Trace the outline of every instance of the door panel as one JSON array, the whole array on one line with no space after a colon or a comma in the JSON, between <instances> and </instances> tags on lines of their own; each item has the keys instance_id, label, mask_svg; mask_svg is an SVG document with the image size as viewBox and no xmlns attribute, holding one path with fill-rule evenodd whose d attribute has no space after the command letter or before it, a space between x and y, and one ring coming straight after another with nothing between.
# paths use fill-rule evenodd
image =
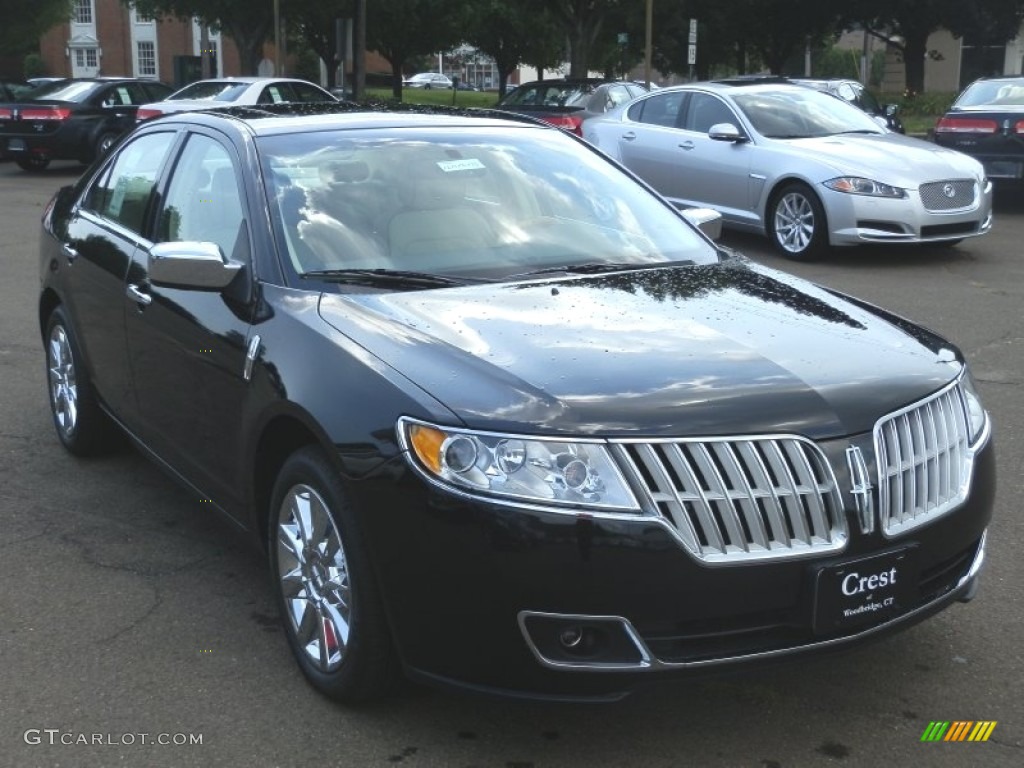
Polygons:
<instances>
[{"instance_id":1,"label":"door panel","mask_svg":"<svg viewBox=\"0 0 1024 768\"><path fill-rule=\"evenodd\" d=\"M86 358L91 379L104 402L129 426L134 423L134 400L131 396L131 379L125 343L125 311L124 280L139 244L145 242L141 234L157 176L174 140L174 132L148 134L128 144L90 187L81 203L69 220L67 245L61 257L67 261L72 288L67 293L68 305Z\"/></svg>"},{"instance_id":2,"label":"door panel","mask_svg":"<svg viewBox=\"0 0 1024 768\"><path fill-rule=\"evenodd\" d=\"M139 249L132 262L127 280L145 299L135 302L126 319L129 356L139 402L143 437L150 446L214 500L232 502L242 464L242 420L248 388L244 372L252 305L247 292L234 284L221 292L152 285L148 272L148 249ZM214 138L198 133L190 135L176 164L158 218L156 242L197 241L217 243L226 257L249 264L249 241L242 185L238 184L238 161L230 150ZM250 281L251 269L247 266L239 275L235 283Z\"/></svg>"}]
</instances>

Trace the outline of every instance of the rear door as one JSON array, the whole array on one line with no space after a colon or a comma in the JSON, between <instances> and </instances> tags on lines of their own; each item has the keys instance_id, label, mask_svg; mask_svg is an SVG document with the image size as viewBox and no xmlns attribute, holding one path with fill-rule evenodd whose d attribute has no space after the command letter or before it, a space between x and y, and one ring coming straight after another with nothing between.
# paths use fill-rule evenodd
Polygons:
<instances>
[{"instance_id":1,"label":"rear door","mask_svg":"<svg viewBox=\"0 0 1024 768\"><path fill-rule=\"evenodd\" d=\"M138 137L124 146L97 177L73 211L69 221L66 243L61 257L67 262L70 285L64 296L86 358L90 378L103 400L130 427L135 427L135 402L131 395L131 381L125 342L125 277L136 250L148 243L144 235L147 219L152 209L155 185L176 138L176 132L166 131Z\"/></svg>"},{"instance_id":2,"label":"rear door","mask_svg":"<svg viewBox=\"0 0 1024 768\"><path fill-rule=\"evenodd\" d=\"M617 134L614 138L621 161L662 194L675 202L680 199L683 189L679 177L682 172L680 165L681 153L679 148L680 136L677 125L683 113L688 94L682 90L658 94L638 101L627 110L626 119L621 123L602 124L602 130L615 130Z\"/></svg>"}]
</instances>

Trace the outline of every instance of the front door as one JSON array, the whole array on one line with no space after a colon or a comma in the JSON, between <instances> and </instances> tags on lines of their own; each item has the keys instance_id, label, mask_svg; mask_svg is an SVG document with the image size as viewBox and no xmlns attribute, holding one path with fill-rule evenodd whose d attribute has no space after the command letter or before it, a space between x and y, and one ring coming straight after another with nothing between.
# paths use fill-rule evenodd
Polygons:
<instances>
[{"instance_id":1,"label":"front door","mask_svg":"<svg viewBox=\"0 0 1024 768\"><path fill-rule=\"evenodd\" d=\"M163 191L163 204L158 216L154 242L196 241L216 243L225 257L246 264L234 283L223 291L189 289L152 285L148 273L148 249L138 249L129 270L128 283L140 296L126 318L129 355L143 425L141 434L145 442L207 495L230 511L233 489L239 488L239 474L243 472L241 423L248 391L244 373L252 311L250 241L243 186L239 183L240 164L232 149L214 134L192 133L187 139Z\"/></svg>"}]
</instances>

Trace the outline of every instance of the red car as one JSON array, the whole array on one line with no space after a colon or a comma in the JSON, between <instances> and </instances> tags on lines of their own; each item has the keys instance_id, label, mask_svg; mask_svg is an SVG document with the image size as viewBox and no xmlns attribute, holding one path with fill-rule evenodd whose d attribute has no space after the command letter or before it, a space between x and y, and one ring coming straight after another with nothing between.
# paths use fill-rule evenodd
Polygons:
<instances>
[{"instance_id":1,"label":"red car","mask_svg":"<svg viewBox=\"0 0 1024 768\"><path fill-rule=\"evenodd\" d=\"M645 87L634 82L612 81L597 79L554 79L535 81L521 85L499 101L496 108L537 117L582 137L582 123L588 119L602 114L647 92Z\"/></svg>"}]
</instances>

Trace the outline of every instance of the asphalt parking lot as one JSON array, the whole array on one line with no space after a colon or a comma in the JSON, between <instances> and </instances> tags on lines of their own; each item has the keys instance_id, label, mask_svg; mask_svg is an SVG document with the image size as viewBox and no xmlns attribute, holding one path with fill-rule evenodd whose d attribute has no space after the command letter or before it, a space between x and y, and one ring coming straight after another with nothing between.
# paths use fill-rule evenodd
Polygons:
<instances>
[{"instance_id":1,"label":"asphalt parking lot","mask_svg":"<svg viewBox=\"0 0 1024 768\"><path fill-rule=\"evenodd\" d=\"M861 248L809 265L786 263L757 238L727 235L723 241L756 259L885 306L950 336L966 351L994 423L1001 479L980 596L898 635L854 652L705 680L659 685L612 705L542 704L497 700L409 686L385 704L362 712L340 709L308 688L295 666L277 619L263 562L240 536L131 449L109 459L85 461L69 457L56 440L48 412L42 350L35 314L39 217L53 191L77 178L80 165L60 163L34 176L0 163L0 729L0 766L284 766L307 765L481 768L720 766L1021 766L1024 762L1024 533L1019 502L1024 484L1024 193L997 189L997 221L992 234L953 248ZM921 743L923 730L935 720L997 721L986 743Z\"/></svg>"}]
</instances>

